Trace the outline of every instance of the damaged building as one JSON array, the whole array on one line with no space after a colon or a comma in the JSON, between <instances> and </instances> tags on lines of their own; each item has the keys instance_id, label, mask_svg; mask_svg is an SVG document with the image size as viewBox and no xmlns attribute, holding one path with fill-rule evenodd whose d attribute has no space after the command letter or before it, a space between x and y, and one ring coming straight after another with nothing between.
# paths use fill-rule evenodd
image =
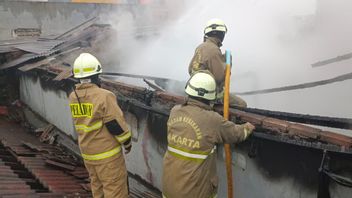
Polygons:
<instances>
[{"instance_id":1,"label":"damaged building","mask_svg":"<svg viewBox=\"0 0 352 198\"><path fill-rule=\"evenodd\" d=\"M12 40L0 41L0 197L91 197L88 173L84 168L77 143L77 136L71 116L68 97L77 81L72 76L72 62L82 52L101 52L117 32L109 25L100 23L93 17L61 34L43 37L39 36L40 32L35 30L16 30L16 35L26 32L34 37ZM307 115L250 108L242 108L233 106L230 110L231 121L237 123L252 122L257 128L248 141L232 147L235 190L235 194L241 197L306 197L326 198L331 197L349 197L352 191L352 137L333 131L337 129L351 130L352 119ZM119 73L107 72L101 75L102 87L116 94L118 104L122 109L132 133L133 149L125 160L129 175L130 196L135 197L161 197L161 174L163 157L167 147L167 122L170 110L174 105L183 103L186 99L183 95L168 89L167 83L171 83L183 86L183 82L165 78ZM220 145L217 150L218 154L218 170L220 182L218 197L226 197L226 179L224 149ZM221 114L223 109L214 109ZM254 187L250 189L246 188L249 184Z\"/></svg>"}]
</instances>

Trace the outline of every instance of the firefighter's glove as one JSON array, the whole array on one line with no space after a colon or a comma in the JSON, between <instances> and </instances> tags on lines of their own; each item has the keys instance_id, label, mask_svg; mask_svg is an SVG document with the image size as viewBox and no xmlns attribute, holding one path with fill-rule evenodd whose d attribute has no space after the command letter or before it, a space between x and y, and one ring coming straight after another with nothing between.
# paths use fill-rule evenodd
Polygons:
<instances>
[{"instance_id":1,"label":"firefighter's glove","mask_svg":"<svg viewBox=\"0 0 352 198\"><path fill-rule=\"evenodd\" d=\"M216 99L221 100L225 99L224 98L224 92L225 88L224 86L221 90L217 90L217 92Z\"/></svg>"},{"instance_id":2,"label":"firefighter's glove","mask_svg":"<svg viewBox=\"0 0 352 198\"><path fill-rule=\"evenodd\" d=\"M129 145L124 147L125 153L126 154L128 154L131 150L132 146L131 142Z\"/></svg>"},{"instance_id":3,"label":"firefighter's glove","mask_svg":"<svg viewBox=\"0 0 352 198\"><path fill-rule=\"evenodd\" d=\"M247 139L252 133L255 128L255 126L248 122L244 124L244 132L245 134L244 139Z\"/></svg>"},{"instance_id":4,"label":"firefighter's glove","mask_svg":"<svg viewBox=\"0 0 352 198\"><path fill-rule=\"evenodd\" d=\"M232 70L232 54L230 54L230 67ZM226 64L226 53L224 53L222 54L223 58L223 59L225 62Z\"/></svg>"}]
</instances>

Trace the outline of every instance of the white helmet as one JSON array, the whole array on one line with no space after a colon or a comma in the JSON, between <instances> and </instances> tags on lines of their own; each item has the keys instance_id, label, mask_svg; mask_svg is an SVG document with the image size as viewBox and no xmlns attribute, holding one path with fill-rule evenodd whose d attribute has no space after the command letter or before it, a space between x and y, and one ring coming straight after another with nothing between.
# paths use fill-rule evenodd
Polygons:
<instances>
[{"instance_id":1,"label":"white helmet","mask_svg":"<svg viewBox=\"0 0 352 198\"><path fill-rule=\"evenodd\" d=\"M215 100L216 98L216 82L214 78L208 71L204 70L199 70L201 71L196 72L191 76L186 85L185 91L188 95L201 98L208 100Z\"/></svg>"},{"instance_id":2,"label":"white helmet","mask_svg":"<svg viewBox=\"0 0 352 198\"><path fill-rule=\"evenodd\" d=\"M88 77L93 75L102 73L102 70L101 65L97 58L92 55L88 53L81 53L75 60L73 66L74 79L75 78L83 78Z\"/></svg>"},{"instance_id":3,"label":"white helmet","mask_svg":"<svg viewBox=\"0 0 352 198\"><path fill-rule=\"evenodd\" d=\"M227 32L227 28L224 22L220 19L214 18L215 19L210 19L207 23L207 24L204 30L204 34L208 34L209 32L216 31L220 31L225 33Z\"/></svg>"}]
</instances>

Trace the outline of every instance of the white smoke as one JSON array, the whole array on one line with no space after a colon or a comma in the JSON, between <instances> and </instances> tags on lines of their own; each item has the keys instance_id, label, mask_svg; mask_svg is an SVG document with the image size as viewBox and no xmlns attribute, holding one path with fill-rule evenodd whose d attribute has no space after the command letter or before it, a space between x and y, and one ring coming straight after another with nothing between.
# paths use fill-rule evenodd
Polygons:
<instances>
[{"instance_id":1,"label":"white smoke","mask_svg":"<svg viewBox=\"0 0 352 198\"><path fill-rule=\"evenodd\" d=\"M290 85L326 79L352 71L352 59L334 63L318 68L312 68L311 64L316 62L352 52L352 29L351 12L352 2L347 0L218 0L200 0L196 1L182 1L184 8L177 19L168 21L164 25L153 24L160 33L146 40L121 41L119 45L123 46L124 56L120 62L119 72L157 76L180 80L188 80L188 65L196 47L202 42L204 25L210 18L220 18L224 20L229 30L225 38L222 50L228 49L232 51L233 58L232 81L232 90L236 92L263 89ZM263 108L283 111L341 117L352 117L351 104L352 95L349 90L352 84L351 80L329 85L308 89L244 97L251 107Z\"/></svg>"}]
</instances>

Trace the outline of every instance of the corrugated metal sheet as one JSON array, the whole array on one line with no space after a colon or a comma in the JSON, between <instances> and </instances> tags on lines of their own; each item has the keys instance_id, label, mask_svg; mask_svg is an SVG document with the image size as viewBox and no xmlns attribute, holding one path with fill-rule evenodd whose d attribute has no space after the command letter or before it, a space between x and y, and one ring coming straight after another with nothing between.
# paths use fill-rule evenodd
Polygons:
<instances>
[{"instance_id":1,"label":"corrugated metal sheet","mask_svg":"<svg viewBox=\"0 0 352 198\"><path fill-rule=\"evenodd\" d=\"M7 52L11 51L20 50L28 52L37 54L41 54L47 52L52 49L64 42L63 40L59 40L39 39L34 39L30 40L9 40L0 42L0 52Z\"/></svg>"},{"instance_id":2,"label":"corrugated metal sheet","mask_svg":"<svg viewBox=\"0 0 352 198\"><path fill-rule=\"evenodd\" d=\"M0 48L3 47L15 45L27 43L31 43L35 41L35 39L14 39L10 40L4 40L0 41Z\"/></svg>"},{"instance_id":3,"label":"corrugated metal sheet","mask_svg":"<svg viewBox=\"0 0 352 198\"><path fill-rule=\"evenodd\" d=\"M97 27L91 26L96 20L96 18L93 18L58 36L54 39L42 38L37 40L31 41L7 41L0 44L0 49L9 49L10 45L13 48L21 50L30 52L30 54L25 54L19 58L6 63L0 66L0 70L10 68L27 62L34 59L44 57L48 57L55 53L59 52L63 50L66 52L67 51L79 49L77 46L82 40L86 40L92 37L92 36L96 36L99 32ZM36 67L39 65L33 65L28 67L32 69L32 66ZM82 30L85 29L85 31Z\"/></svg>"},{"instance_id":4,"label":"corrugated metal sheet","mask_svg":"<svg viewBox=\"0 0 352 198\"><path fill-rule=\"evenodd\" d=\"M0 70L1 70L12 67L19 64L23 63L29 60L33 59L34 55L33 57L33 54L25 54L23 55L19 58L6 63L2 65L0 65Z\"/></svg>"},{"instance_id":5,"label":"corrugated metal sheet","mask_svg":"<svg viewBox=\"0 0 352 198\"><path fill-rule=\"evenodd\" d=\"M51 50L64 42L65 41L59 40L47 40L43 41L37 41L33 43L26 43L20 44L13 46L14 48L36 54L41 54L49 52Z\"/></svg>"},{"instance_id":6,"label":"corrugated metal sheet","mask_svg":"<svg viewBox=\"0 0 352 198\"><path fill-rule=\"evenodd\" d=\"M6 47L0 47L0 53L5 53L17 51L17 49L10 47L4 46Z\"/></svg>"},{"instance_id":7,"label":"corrugated metal sheet","mask_svg":"<svg viewBox=\"0 0 352 198\"><path fill-rule=\"evenodd\" d=\"M0 41L0 53L5 53L10 52L17 51L20 49L16 49L14 46L24 44L33 43L34 41L33 39L29 40L27 39L17 39L13 40L6 40Z\"/></svg>"},{"instance_id":8,"label":"corrugated metal sheet","mask_svg":"<svg viewBox=\"0 0 352 198\"><path fill-rule=\"evenodd\" d=\"M26 54L22 55L19 59L16 59L12 61L6 63L2 65L0 65L0 70L1 70L13 67L26 62L38 58L49 56L52 54L56 53L58 50L57 48L56 50L52 50L45 53L39 55L35 54Z\"/></svg>"},{"instance_id":9,"label":"corrugated metal sheet","mask_svg":"<svg viewBox=\"0 0 352 198\"><path fill-rule=\"evenodd\" d=\"M19 70L24 71L22 72L28 71L32 69L36 68L42 65L48 64L53 60L49 58L45 58L47 59L41 60L41 61L30 64L26 64L25 66L19 68Z\"/></svg>"}]
</instances>

